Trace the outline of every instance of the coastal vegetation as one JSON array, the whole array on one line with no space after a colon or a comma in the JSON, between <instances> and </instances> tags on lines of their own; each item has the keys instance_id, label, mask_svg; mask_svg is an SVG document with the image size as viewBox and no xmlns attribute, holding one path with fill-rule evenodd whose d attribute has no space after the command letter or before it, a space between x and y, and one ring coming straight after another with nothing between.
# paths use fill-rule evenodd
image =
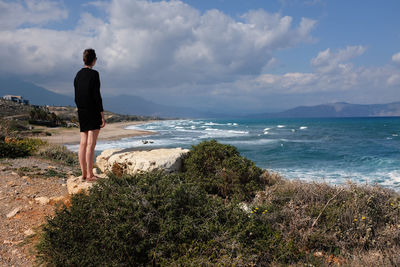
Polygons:
<instances>
[{"instance_id":1,"label":"coastal vegetation","mask_svg":"<svg viewBox=\"0 0 400 267\"><path fill-rule=\"evenodd\" d=\"M0 126L6 124L12 129L20 135L31 136L52 135L47 131L43 130L36 126L59 127L73 127L77 128L79 125L76 107L70 106L42 106L16 103L8 100L0 99ZM119 114L105 110L104 112L106 123L130 121L138 121L161 120L164 118L154 116L146 116Z\"/></svg>"},{"instance_id":2,"label":"coastal vegetation","mask_svg":"<svg viewBox=\"0 0 400 267\"><path fill-rule=\"evenodd\" d=\"M117 176L109 172L109 179L102 179L90 189L89 194L79 193L72 197L70 206L61 206L43 227L41 237L36 247L38 263L50 266L65 265L69 266L82 265L92 266L103 265L112 266L183 265L263 266L270 265L302 265L306 263L313 266L335 265L356 266L366 265L395 266L400 264L400 195L392 190L376 186L348 184L340 186L334 186L323 183L311 183L284 179L278 174L259 169L254 163L240 155L235 147L221 144L212 139L194 146L184 162L184 172L172 174L161 172Z\"/></svg>"}]
</instances>

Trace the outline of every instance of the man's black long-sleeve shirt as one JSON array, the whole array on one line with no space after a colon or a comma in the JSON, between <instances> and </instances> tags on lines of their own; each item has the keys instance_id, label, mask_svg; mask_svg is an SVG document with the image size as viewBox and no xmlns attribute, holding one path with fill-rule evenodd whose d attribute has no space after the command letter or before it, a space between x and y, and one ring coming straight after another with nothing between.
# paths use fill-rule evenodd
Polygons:
<instances>
[{"instance_id":1,"label":"man's black long-sleeve shirt","mask_svg":"<svg viewBox=\"0 0 400 267\"><path fill-rule=\"evenodd\" d=\"M100 92L100 82L99 73L95 70L87 68L82 68L76 75L74 80L75 96L75 102L78 109L101 112L104 111L102 103L102 98Z\"/></svg>"}]
</instances>

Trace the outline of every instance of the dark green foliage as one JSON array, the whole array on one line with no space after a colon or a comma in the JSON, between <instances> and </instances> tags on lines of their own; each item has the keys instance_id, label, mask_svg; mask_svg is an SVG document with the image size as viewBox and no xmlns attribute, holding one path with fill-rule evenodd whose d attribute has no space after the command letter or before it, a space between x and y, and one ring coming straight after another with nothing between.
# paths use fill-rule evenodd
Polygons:
<instances>
[{"instance_id":1,"label":"dark green foliage","mask_svg":"<svg viewBox=\"0 0 400 267\"><path fill-rule=\"evenodd\" d=\"M24 157L29 155L29 150L27 150L25 146L21 144L9 143L1 142L0 140L0 158L13 158Z\"/></svg>"},{"instance_id":2,"label":"dark green foliage","mask_svg":"<svg viewBox=\"0 0 400 267\"><path fill-rule=\"evenodd\" d=\"M282 241L282 234L275 230L260 217L249 216L234 203L225 205L220 198L209 195L196 184L186 183L183 174L170 175L155 172L134 176L112 177L101 181L92 188L89 195L78 194L73 197L71 206L57 211L55 217L48 220L48 224L44 226L41 240L37 247L40 259L50 266L113 266L176 265L219 264L226 265L230 264L245 265L256 262L265 264L272 261L289 262L301 255L292 246Z\"/></svg>"},{"instance_id":3,"label":"dark green foliage","mask_svg":"<svg viewBox=\"0 0 400 267\"><path fill-rule=\"evenodd\" d=\"M49 112L49 111L42 107L34 107L29 111L30 119L29 121L31 124L44 125L52 127L58 126L65 125L65 122L53 112Z\"/></svg>"},{"instance_id":4,"label":"dark green foliage","mask_svg":"<svg viewBox=\"0 0 400 267\"><path fill-rule=\"evenodd\" d=\"M184 164L188 179L193 182L198 182L209 194L216 194L224 198L244 200L251 200L254 196L255 192L259 190L263 190L265 186L265 181L261 178L262 170L256 166L253 162L244 157L242 157L234 146L221 144L214 140L205 141L193 147L188 156L185 160Z\"/></svg>"},{"instance_id":5,"label":"dark green foliage","mask_svg":"<svg viewBox=\"0 0 400 267\"><path fill-rule=\"evenodd\" d=\"M25 139L17 138L10 138L6 137L5 139L0 140L0 158L13 158L24 157L32 155L38 148L44 144L43 140L37 139L33 139L29 138Z\"/></svg>"}]
</instances>

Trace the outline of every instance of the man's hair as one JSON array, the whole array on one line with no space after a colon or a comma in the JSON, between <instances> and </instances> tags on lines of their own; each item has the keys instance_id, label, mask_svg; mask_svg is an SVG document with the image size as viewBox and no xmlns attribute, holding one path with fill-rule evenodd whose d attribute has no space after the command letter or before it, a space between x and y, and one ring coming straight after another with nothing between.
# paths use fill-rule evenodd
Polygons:
<instances>
[{"instance_id":1,"label":"man's hair","mask_svg":"<svg viewBox=\"0 0 400 267\"><path fill-rule=\"evenodd\" d=\"M86 49L85 49L83 53L83 60L85 64L85 65L90 66L93 62L96 58L97 60L96 54L94 49L90 48Z\"/></svg>"}]
</instances>

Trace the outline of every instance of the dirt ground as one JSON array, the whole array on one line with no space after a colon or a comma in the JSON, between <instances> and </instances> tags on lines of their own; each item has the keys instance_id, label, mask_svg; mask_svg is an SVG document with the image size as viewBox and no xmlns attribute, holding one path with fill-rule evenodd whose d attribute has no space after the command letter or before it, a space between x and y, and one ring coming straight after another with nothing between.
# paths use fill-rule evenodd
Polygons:
<instances>
[{"instance_id":1,"label":"dirt ground","mask_svg":"<svg viewBox=\"0 0 400 267\"><path fill-rule=\"evenodd\" d=\"M40 226L46 222L46 216L53 216L57 204L55 203L61 201L67 204L69 200L66 185L66 180L69 175L73 173L73 167L66 166L60 163L56 163L51 161L34 157L11 159L0 159L0 266L35 266L35 257L34 244L38 241Z\"/></svg>"}]
</instances>

